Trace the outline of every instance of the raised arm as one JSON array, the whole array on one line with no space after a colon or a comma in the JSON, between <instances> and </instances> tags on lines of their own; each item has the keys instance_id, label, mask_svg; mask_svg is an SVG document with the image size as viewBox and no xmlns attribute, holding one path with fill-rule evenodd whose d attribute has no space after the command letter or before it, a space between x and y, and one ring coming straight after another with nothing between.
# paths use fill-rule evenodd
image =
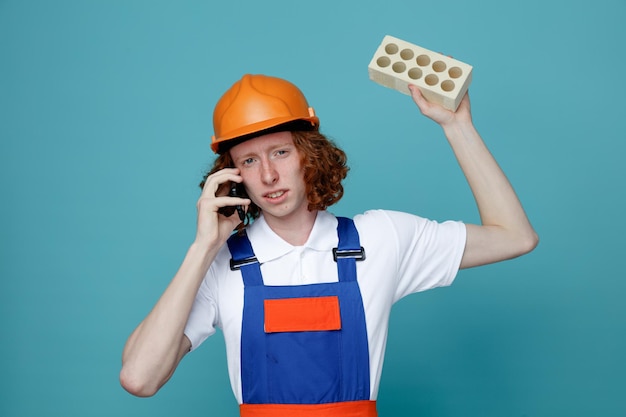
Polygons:
<instances>
[{"instance_id":1,"label":"raised arm","mask_svg":"<svg viewBox=\"0 0 626 417\"><path fill-rule=\"evenodd\" d=\"M227 218L216 211L221 207L239 204L247 205L251 202L247 199L215 195L220 185L229 181L242 182L237 169L229 168L217 172L207 178L200 198L197 203L198 215L196 238L190 247L178 271L152 310L129 337L123 350L120 382L127 391L138 396L152 396L171 377L179 362L190 349L191 343L183 333L197 292L202 281L219 250L240 221L236 213Z\"/></svg>"},{"instance_id":2,"label":"raised arm","mask_svg":"<svg viewBox=\"0 0 626 417\"><path fill-rule=\"evenodd\" d=\"M410 86L412 97L422 113L436 122L441 126L473 193L480 215L481 225L467 225L467 241L460 268L465 268L492 263L520 256L533 250L538 243L538 237L529 220L512 186L494 158L489 151L474 126L472 121L469 96L466 94L455 113L438 105L429 103L415 86Z\"/></svg>"}]
</instances>

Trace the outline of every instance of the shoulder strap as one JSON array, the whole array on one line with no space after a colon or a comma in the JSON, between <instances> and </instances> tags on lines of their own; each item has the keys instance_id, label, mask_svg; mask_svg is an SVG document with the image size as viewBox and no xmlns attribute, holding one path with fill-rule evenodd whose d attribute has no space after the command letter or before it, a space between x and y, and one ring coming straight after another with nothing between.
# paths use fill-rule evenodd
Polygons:
<instances>
[{"instance_id":1,"label":"shoulder strap","mask_svg":"<svg viewBox=\"0 0 626 417\"><path fill-rule=\"evenodd\" d=\"M333 256L338 268L339 281L356 281L356 261L361 261L365 260L365 253L364 249L360 244L359 236L353 220L345 217L337 217L338 223L337 229L339 241L337 248L333 248Z\"/></svg>"},{"instance_id":2,"label":"shoulder strap","mask_svg":"<svg viewBox=\"0 0 626 417\"><path fill-rule=\"evenodd\" d=\"M262 274L261 276L260 265L255 255L251 244L244 229L243 234L233 234L227 241L228 247L232 257L230 261L230 267L232 271L241 270L245 286L256 285L263 285Z\"/></svg>"}]
</instances>

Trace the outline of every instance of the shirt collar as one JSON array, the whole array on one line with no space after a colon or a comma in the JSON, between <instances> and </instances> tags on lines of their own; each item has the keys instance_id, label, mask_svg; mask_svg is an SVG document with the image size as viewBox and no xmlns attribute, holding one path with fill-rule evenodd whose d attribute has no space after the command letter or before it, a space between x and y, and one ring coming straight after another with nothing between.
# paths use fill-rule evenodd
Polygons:
<instances>
[{"instance_id":1,"label":"shirt collar","mask_svg":"<svg viewBox=\"0 0 626 417\"><path fill-rule=\"evenodd\" d=\"M287 254L297 248L285 241L269 227L262 214L248 228L247 232L257 258L260 263L271 261ZM307 241L302 247L303 248L319 251L330 250L338 245L338 240L336 228L338 223L336 217L327 211L318 211L314 225Z\"/></svg>"}]
</instances>

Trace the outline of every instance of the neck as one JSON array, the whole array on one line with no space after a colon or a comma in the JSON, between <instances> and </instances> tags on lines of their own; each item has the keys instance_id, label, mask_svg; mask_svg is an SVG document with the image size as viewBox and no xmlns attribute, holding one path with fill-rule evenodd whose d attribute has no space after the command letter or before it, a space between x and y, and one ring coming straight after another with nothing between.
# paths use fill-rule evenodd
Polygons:
<instances>
[{"instance_id":1,"label":"neck","mask_svg":"<svg viewBox=\"0 0 626 417\"><path fill-rule=\"evenodd\" d=\"M294 246L300 246L305 244L308 239L314 225L317 214L317 210L309 211L299 216L289 219L276 219L266 215L265 219L269 227L279 236L288 243Z\"/></svg>"}]
</instances>

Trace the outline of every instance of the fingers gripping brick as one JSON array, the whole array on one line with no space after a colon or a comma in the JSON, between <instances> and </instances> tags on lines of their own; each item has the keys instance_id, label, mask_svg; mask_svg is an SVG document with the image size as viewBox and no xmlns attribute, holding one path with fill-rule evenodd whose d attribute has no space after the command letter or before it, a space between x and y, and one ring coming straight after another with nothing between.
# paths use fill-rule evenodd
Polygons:
<instances>
[{"instance_id":1,"label":"fingers gripping brick","mask_svg":"<svg viewBox=\"0 0 626 417\"><path fill-rule=\"evenodd\" d=\"M449 110L456 111L471 82L472 74L472 66L454 59L388 35L383 40L374 55L368 67L369 78L374 81L386 87L395 89L405 94L411 95L407 85L412 84L417 86L428 101L440 104Z\"/></svg>"}]
</instances>

